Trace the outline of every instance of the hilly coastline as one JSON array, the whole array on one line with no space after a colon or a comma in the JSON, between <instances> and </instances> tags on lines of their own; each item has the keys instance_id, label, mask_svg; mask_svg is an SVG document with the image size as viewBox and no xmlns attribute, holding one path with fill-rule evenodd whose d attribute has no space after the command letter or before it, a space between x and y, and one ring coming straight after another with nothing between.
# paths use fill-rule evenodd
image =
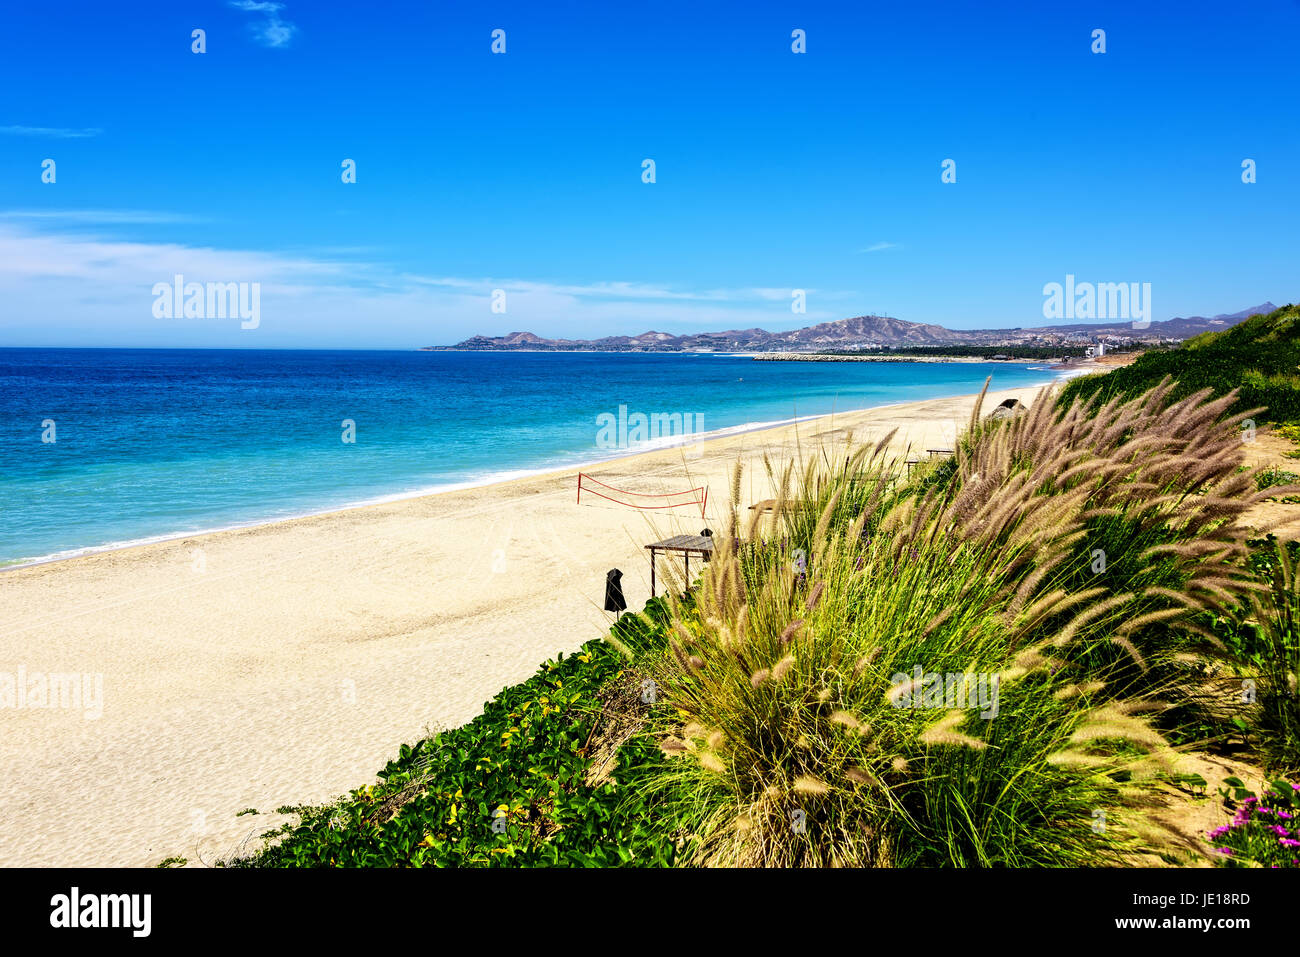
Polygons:
<instances>
[{"instance_id":1,"label":"hilly coastline","mask_svg":"<svg viewBox=\"0 0 1300 957\"><path fill-rule=\"evenodd\" d=\"M1249 317L1274 311L1277 307L1269 301L1237 312L1206 317L1176 317L1137 328L1129 321L1082 323L1021 328L978 330L953 330L942 326L873 315L851 317L784 332L772 332L759 328L677 335L653 330L634 336L615 335L592 339L546 338L524 330L501 336L476 335L451 346L426 346L424 351L526 351L745 352L813 352L829 350L969 345L980 346L1076 346L1103 340L1115 344L1178 342L1206 332L1221 331Z\"/></svg>"}]
</instances>

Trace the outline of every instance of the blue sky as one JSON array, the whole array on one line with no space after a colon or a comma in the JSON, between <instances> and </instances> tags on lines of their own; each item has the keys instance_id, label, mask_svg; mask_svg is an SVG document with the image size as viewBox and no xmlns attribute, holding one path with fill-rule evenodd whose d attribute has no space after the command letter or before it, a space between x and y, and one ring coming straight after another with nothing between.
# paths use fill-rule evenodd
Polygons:
<instances>
[{"instance_id":1,"label":"blue sky","mask_svg":"<svg viewBox=\"0 0 1300 957\"><path fill-rule=\"evenodd\" d=\"M798 326L870 312L961 328L1041 325L1045 282L1151 282L1156 319L1296 300L1300 198L1300 3L802 4L507 4L270 2L52 2L9 6L0 43L0 345L408 348L524 329L548 336ZM260 283L261 324L154 317L152 285L179 272L192 281ZM807 290L807 314L791 313L791 289ZM1244 158L1256 160L1258 183L1240 182ZM192 29L206 30L207 53L191 53ZM343 159L357 161L357 183L340 182ZM940 182L941 162L957 161L957 183ZM791 53L793 29L806 30L807 53ZM491 291L506 290L506 314L491 312ZM490 53L495 28L506 30L506 54ZM56 183L41 183L43 159L56 160ZM656 183L641 182L644 158L656 161ZM1106 53L1090 52L1096 28L1106 30Z\"/></svg>"}]
</instances>

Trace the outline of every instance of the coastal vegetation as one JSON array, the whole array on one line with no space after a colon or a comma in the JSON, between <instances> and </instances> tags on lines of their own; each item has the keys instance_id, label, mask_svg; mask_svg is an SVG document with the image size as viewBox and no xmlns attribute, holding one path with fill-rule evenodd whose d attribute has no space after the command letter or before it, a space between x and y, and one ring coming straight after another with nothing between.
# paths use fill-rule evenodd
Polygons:
<instances>
[{"instance_id":1,"label":"coastal vegetation","mask_svg":"<svg viewBox=\"0 0 1300 957\"><path fill-rule=\"evenodd\" d=\"M1205 855L1232 865L1298 866L1297 775L1300 771L1300 583L1295 545L1253 538L1245 516L1259 503L1300 490L1243 468L1243 435L1252 423L1300 415L1294 305L1101 376L1081 379L1024 412L998 420L974 414L953 455L903 472L889 441L809 452L800 462L766 463L776 504L742 520L737 470L728 521L700 578L519 684L503 691L470 724L404 747L373 783L328 806L282 808L293 817L237 866L1086 866L1192 862L1148 811L1173 786L1204 780L1187 761L1199 754L1231 755L1271 781L1258 797L1236 776L1222 796L1239 809L1233 822L1206 834Z\"/></svg>"},{"instance_id":2,"label":"coastal vegetation","mask_svg":"<svg viewBox=\"0 0 1300 957\"><path fill-rule=\"evenodd\" d=\"M1208 332L1191 339L1177 349L1149 351L1130 365L1104 374L1081 377L1070 382L1062 393L1061 402L1067 404L1077 398L1096 397L1105 400L1121 395L1132 396L1154 387L1167 376L1176 381L1174 396L1181 397L1206 388L1217 397L1236 390L1235 409L1265 408L1268 421L1291 424L1300 418L1300 305L1291 304L1246 320L1221 332Z\"/></svg>"},{"instance_id":3,"label":"coastal vegetation","mask_svg":"<svg viewBox=\"0 0 1300 957\"><path fill-rule=\"evenodd\" d=\"M661 677L677 712L658 728L679 758L662 796L695 839L684 856L688 863L735 865L1066 865L1120 863L1145 849L1137 806L1155 781L1180 773L1174 736L1188 725L1242 718L1212 699L1224 645L1205 623L1235 616L1254 588L1238 517L1258 496L1237 469L1239 438L1226 410L1236 398L1168 400L1168 385L1126 402L1074 403L1061 414L1047 402L1005 423L974 423L938 481L892 489L876 449L829 476L818 462L780 482L792 500L826 505L788 512L773 540L808 554L802 575L782 560L782 548L724 550L702 579L692 610L676 613ZM997 682L996 715L952 698L953 675L958 689L979 678ZM871 488L867 503L843 504Z\"/></svg>"}]
</instances>

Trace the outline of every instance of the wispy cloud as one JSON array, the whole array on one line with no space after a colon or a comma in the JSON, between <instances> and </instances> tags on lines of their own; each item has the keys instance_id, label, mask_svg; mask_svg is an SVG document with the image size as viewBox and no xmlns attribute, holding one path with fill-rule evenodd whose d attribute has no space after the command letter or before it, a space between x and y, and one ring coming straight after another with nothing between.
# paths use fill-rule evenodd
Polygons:
<instances>
[{"instance_id":1,"label":"wispy cloud","mask_svg":"<svg viewBox=\"0 0 1300 957\"><path fill-rule=\"evenodd\" d=\"M538 292L584 298L617 301L669 301L723 303L754 303L758 301L790 301L792 293L790 288L743 287L734 288L678 289L659 284L623 281L609 281L580 284L548 282L520 279L487 278L435 277L406 274L401 278L418 285L437 286L455 289L479 289L497 287L523 292Z\"/></svg>"},{"instance_id":2,"label":"wispy cloud","mask_svg":"<svg viewBox=\"0 0 1300 957\"><path fill-rule=\"evenodd\" d=\"M19 209L15 210L0 210L0 220L23 220L99 224L154 224L203 222L207 220L187 214L142 210L80 209L54 210L50 209Z\"/></svg>"},{"instance_id":3,"label":"wispy cloud","mask_svg":"<svg viewBox=\"0 0 1300 957\"><path fill-rule=\"evenodd\" d=\"M202 281L230 278L271 282L318 282L336 280L363 267L252 250L224 250L171 243L140 242L109 238L100 235L41 232L21 225L0 223L0 279L49 280L85 280L106 286L129 286L177 272L191 272Z\"/></svg>"},{"instance_id":4,"label":"wispy cloud","mask_svg":"<svg viewBox=\"0 0 1300 957\"><path fill-rule=\"evenodd\" d=\"M858 251L864 253L869 253L898 248L897 244L885 241L881 241L873 244L865 248Z\"/></svg>"},{"instance_id":5,"label":"wispy cloud","mask_svg":"<svg viewBox=\"0 0 1300 957\"><path fill-rule=\"evenodd\" d=\"M96 136L104 132L98 128L85 128L81 129L61 128L35 127L19 125L0 126L0 134L53 138L87 138Z\"/></svg>"},{"instance_id":6,"label":"wispy cloud","mask_svg":"<svg viewBox=\"0 0 1300 957\"><path fill-rule=\"evenodd\" d=\"M111 235L112 226L57 217L15 215L0 212L0 300L6 304L0 322L0 344L163 344L198 347L254 344L238 326L199 322L165 324L152 316L152 286L180 274L196 282L256 282L261 285L263 321L255 344L267 347L409 348L421 345L453 343L478 333L497 335L523 328L550 337L585 338L647 331L690 332L759 326L770 329L790 328L843 317L847 292L810 290L807 314L790 311L790 289L746 288L699 288L633 281L564 282L537 278L429 276L404 272L382 262L318 250L290 253L251 249L222 249L171 242L142 242ZM491 309L494 289L506 290L509 311L501 315Z\"/></svg>"},{"instance_id":7,"label":"wispy cloud","mask_svg":"<svg viewBox=\"0 0 1300 957\"><path fill-rule=\"evenodd\" d=\"M284 9L285 4L268 0L229 0L229 6L248 13L264 14L266 19L250 25L250 32L256 41L264 46L272 48L282 48L288 45L297 31L296 25L283 19L279 12Z\"/></svg>"}]
</instances>

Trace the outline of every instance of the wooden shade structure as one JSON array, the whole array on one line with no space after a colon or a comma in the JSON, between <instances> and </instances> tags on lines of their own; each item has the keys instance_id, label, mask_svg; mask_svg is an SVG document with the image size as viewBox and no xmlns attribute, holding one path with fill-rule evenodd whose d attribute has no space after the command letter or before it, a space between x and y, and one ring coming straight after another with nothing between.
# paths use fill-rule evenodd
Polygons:
<instances>
[{"instance_id":1,"label":"wooden shade structure","mask_svg":"<svg viewBox=\"0 0 1300 957\"><path fill-rule=\"evenodd\" d=\"M659 542L644 546L650 553L651 583L651 597L655 597L656 585L656 566L659 553L670 554L680 554L684 557L686 578L689 585L689 559L692 554L698 554L705 562L712 554L714 549L712 537L703 535L677 535Z\"/></svg>"}]
</instances>

